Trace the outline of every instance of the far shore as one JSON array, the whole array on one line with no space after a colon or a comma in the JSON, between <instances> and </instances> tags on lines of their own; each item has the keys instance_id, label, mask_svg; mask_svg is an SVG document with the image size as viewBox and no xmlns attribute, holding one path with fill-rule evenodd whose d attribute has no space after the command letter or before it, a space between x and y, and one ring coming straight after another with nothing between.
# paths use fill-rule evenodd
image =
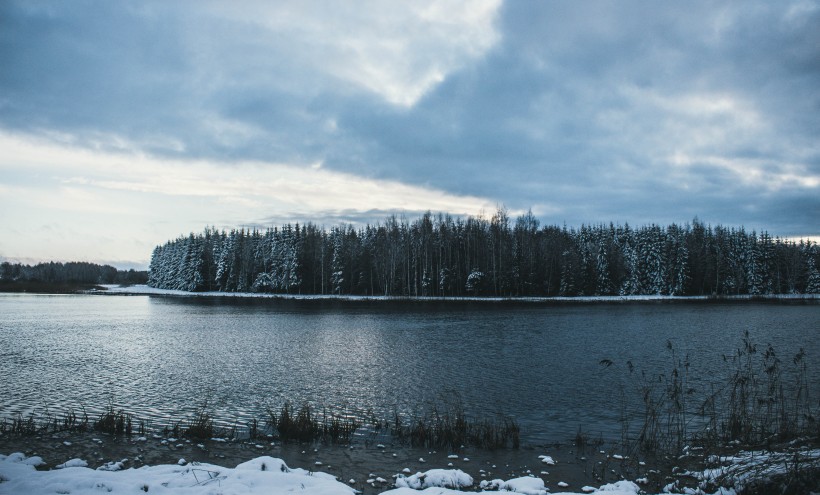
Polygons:
<instances>
[{"instance_id":1,"label":"far shore","mask_svg":"<svg viewBox=\"0 0 820 495\"><path fill-rule=\"evenodd\" d=\"M783 294L694 296L650 295L579 296L525 297L463 296L444 297L440 296L401 296L367 295L268 293L254 292L226 292L214 291L192 292L177 290L159 289L144 285L94 284L80 283L55 283L29 281L0 283L0 293L56 295L78 294L103 295L144 295L173 297L257 299L308 301L316 300L366 302L377 301L400 302L471 302L494 303L555 304L625 303L728 302L820 302L820 294Z\"/></svg>"},{"instance_id":2,"label":"far shore","mask_svg":"<svg viewBox=\"0 0 820 495\"><path fill-rule=\"evenodd\" d=\"M106 290L106 286L96 284L68 282L64 283L59 283L32 281L0 281L0 293L21 293L44 294L72 294Z\"/></svg>"},{"instance_id":3,"label":"far shore","mask_svg":"<svg viewBox=\"0 0 820 495\"><path fill-rule=\"evenodd\" d=\"M750 295L690 296L649 295L550 297L485 297L481 296L451 297L355 295L323 294L296 294L210 291L206 292L192 292L177 290L158 289L145 285L122 286L114 284L104 284L80 291L84 294L105 295L148 295L178 297L263 299L308 301L313 300L369 302L371 301L408 302L473 302L551 304L578 303L687 302L811 302L820 301L820 294L784 294Z\"/></svg>"}]
</instances>

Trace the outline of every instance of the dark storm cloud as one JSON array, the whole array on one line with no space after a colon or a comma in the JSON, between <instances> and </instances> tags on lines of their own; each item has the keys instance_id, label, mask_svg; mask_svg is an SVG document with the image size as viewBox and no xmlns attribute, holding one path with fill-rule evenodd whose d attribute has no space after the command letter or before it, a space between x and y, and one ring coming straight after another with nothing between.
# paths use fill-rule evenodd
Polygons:
<instances>
[{"instance_id":1,"label":"dark storm cloud","mask_svg":"<svg viewBox=\"0 0 820 495\"><path fill-rule=\"evenodd\" d=\"M2 3L0 13L0 102L0 127L16 132L43 133L91 147L132 147L159 156L322 164L325 168L489 198L514 209L534 208L544 221L573 224L618 221L634 223L686 221L696 216L720 223L758 225L781 234L820 234L815 214L820 210L820 43L820 8L817 2L748 2L741 4L629 2L505 2L495 22L499 38L479 56L466 57L411 105L399 105L355 80L328 73L335 61L324 58L320 29L304 39L289 29L277 30L182 3ZM342 212L338 218L354 219L355 213ZM365 197L361 215L369 215ZM293 18L292 23L316 20Z\"/></svg>"},{"instance_id":2,"label":"dark storm cloud","mask_svg":"<svg viewBox=\"0 0 820 495\"><path fill-rule=\"evenodd\" d=\"M379 162L405 163L397 169L405 181L419 176L453 190L498 197L511 206L520 207L546 202L559 207L553 219L575 223L605 220L684 221L696 215L714 217L717 222L761 224L793 233L800 230L781 213L782 195L802 194L801 211L817 211L819 205L817 156L818 102L820 46L818 9L805 11L783 3L715 9L689 2L678 6L633 3L525 4L512 2L502 13L503 42L478 65L454 75L409 113L398 113L358 126L362 133L381 144ZM779 176L788 175L794 166L810 185L796 192L772 186ZM745 166L761 168L764 178L740 188ZM669 162L676 151L692 155L685 171ZM802 230L816 233L817 222L807 221Z\"/></svg>"}]
</instances>

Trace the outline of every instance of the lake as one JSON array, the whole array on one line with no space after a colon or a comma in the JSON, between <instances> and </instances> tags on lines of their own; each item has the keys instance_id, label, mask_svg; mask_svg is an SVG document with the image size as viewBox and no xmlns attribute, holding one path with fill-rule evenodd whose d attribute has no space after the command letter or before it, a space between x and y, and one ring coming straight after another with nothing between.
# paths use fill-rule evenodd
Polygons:
<instances>
[{"instance_id":1,"label":"lake","mask_svg":"<svg viewBox=\"0 0 820 495\"><path fill-rule=\"evenodd\" d=\"M641 406L636 394L639 372L654 376L672 371L668 340L680 360L689 355L689 384L701 391L728 374L732 364L722 358L734 354L747 330L755 343L774 345L786 373L792 368L792 356L804 347L809 365L810 391L815 399L820 395L820 307L817 303L697 302L572 303L544 305L527 303L292 300L256 300L141 296L48 295L0 294L0 416L86 409L92 418L110 403L153 425L167 425L167 419L185 417L207 401L209 410L225 425L263 417L266 407L277 409L286 401L359 411L370 410L383 418L420 412L431 403L460 402L471 417L491 417L498 413L514 417L520 424L524 443L562 442L574 436L579 427L593 436L618 437L620 409L636 410ZM628 360L636 367L631 376L625 367ZM612 360L613 366L601 366L602 359Z\"/></svg>"}]
</instances>

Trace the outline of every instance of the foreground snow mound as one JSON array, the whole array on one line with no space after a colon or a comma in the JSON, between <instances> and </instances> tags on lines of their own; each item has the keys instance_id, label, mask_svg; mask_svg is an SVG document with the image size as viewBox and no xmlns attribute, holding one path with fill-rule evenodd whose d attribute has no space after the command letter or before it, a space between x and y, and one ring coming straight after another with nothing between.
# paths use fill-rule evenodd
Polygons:
<instances>
[{"instance_id":1,"label":"foreground snow mound","mask_svg":"<svg viewBox=\"0 0 820 495\"><path fill-rule=\"evenodd\" d=\"M61 469L79 467L87 467L88 463L81 459L76 458L65 462L54 467L57 469Z\"/></svg>"},{"instance_id":2,"label":"foreground snow mound","mask_svg":"<svg viewBox=\"0 0 820 495\"><path fill-rule=\"evenodd\" d=\"M483 490L487 490L519 493L525 495L544 495L548 492L542 479L531 477L522 477L506 481L498 479L490 481L482 481L479 487Z\"/></svg>"},{"instance_id":3,"label":"foreground snow mound","mask_svg":"<svg viewBox=\"0 0 820 495\"><path fill-rule=\"evenodd\" d=\"M458 489L472 486L473 482L472 477L460 470L433 469L422 473L418 473L408 477L401 475L396 480L396 487L401 488L410 488L415 490L419 490L434 487L438 487Z\"/></svg>"},{"instance_id":4,"label":"foreground snow mound","mask_svg":"<svg viewBox=\"0 0 820 495\"><path fill-rule=\"evenodd\" d=\"M505 481L499 479L491 481L484 481L479 485L483 493L514 493L524 495L549 495L550 493L540 478L524 477ZM404 485L400 485L397 480L397 488L381 494L386 495L464 495L464 492L444 487L429 486L420 491ZM590 493L604 495L637 495L641 492L636 484L628 481L620 481L616 483L604 485L594 490ZM562 492L551 495L580 495L576 493ZM431 470L435 472L444 470Z\"/></svg>"},{"instance_id":5,"label":"foreground snow mound","mask_svg":"<svg viewBox=\"0 0 820 495\"><path fill-rule=\"evenodd\" d=\"M604 485L591 493L604 493L607 495L632 495L637 494L641 491L638 485L629 481L620 481L610 484Z\"/></svg>"},{"instance_id":6,"label":"foreground snow mound","mask_svg":"<svg viewBox=\"0 0 820 495\"><path fill-rule=\"evenodd\" d=\"M0 494L51 495L55 494L96 495L100 493L129 494L139 493L197 495L217 493L224 495L284 495L294 492L309 493L319 495L353 495L355 490L335 480L334 476L324 473L314 473L301 469L289 469L281 459L261 457L239 465L234 469L208 464L164 465L114 471L105 471L79 467L50 471L36 471L33 465L20 453L7 456L0 455Z\"/></svg>"},{"instance_id":7,"label":"foreground snow mound","mask_svg":"<svg viewBox=\"0 0 820 495\"><path fill-rule=\"evenodd\" d=\"M732 485L737 491L741 491L746 485L787 476L791 469L795 469L799 466L807 470L812 467L816 469L820 468L820 449L805 449L797 451L783 452L743 451L732 456L714 457L709 460L720 465L698 473L691 473L707 484L725 484Z\"/></svg>"}]
</instances>

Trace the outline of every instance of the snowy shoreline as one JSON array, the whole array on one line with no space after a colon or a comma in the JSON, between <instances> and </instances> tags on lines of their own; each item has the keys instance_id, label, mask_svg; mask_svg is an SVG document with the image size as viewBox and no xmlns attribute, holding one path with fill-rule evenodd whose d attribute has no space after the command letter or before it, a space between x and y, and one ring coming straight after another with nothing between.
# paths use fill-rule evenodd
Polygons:
<instances>
[{"instance_id":1,"label":"snowy shoreline","mask_svg":"<svg viewBox=\"0 0 820 495\"><path fill-rule=\"evenodd\" d=\"M708 463L713 466L693 471L680 470L660 492L643 490L647 478L625 479L596 486L586 485L568 492L569 484L562 482L555 484L560 491L552 492L543 479L550 474L542 470L539 476L527 470L525 475L504 479L491 477L480 480L449 464L447 468L436 468L414 472L406 468L387 478L371 474L366 481L339 477L324 471L322 462L315 462L315 469L291 468L280 458L264 455L239 463L233 468L205 462L189 462L182 458L173 463L126 467L130 460L112 461L92 469L84 458L72 458L50 469L44 469L46 463L40 456L15 452L8 455L0 454L0 494L23 494L32 495L62 493L81 495L100 493L166 493L200 495L217 493L283 495L294 492L322 495L351 495L363 493L355 488L363 483L381 495L410 495L418 493L433 495L456 495L468 492L493 493L518 493L528 495L579 495L583 494L638 495L649 493L664 493L733 495L759 482L773 481L777 476L789 475L789 462L799 462L810 469L820 461L820 450L808 449L801 452L775 452L745 451L727 456L710 456ZM555 467L556 461L549 455L539 455L540 464L545 468ZM679 484L681 477L688 477L697 481L697 488Z\"/></svg>"},{"instance_id":2,"label":"snowy shoreline","mask_svg":"<svg viewBox=\"0 0 820 495\"><path fill-rule=\"evenodd\" d=\"M87 495L94 493L148 493L277 495L298 492L325 495L410 495L418 493L433 495L456 495L466 493L515 493L533 495L578 495L591 493L605 495L642 495L659 493L734 495L749 486L774 486L794 475L799 463L802 477L811 477L820 470L820 450L810 444L784 444L772 450L746 450L737 446L707 455L698 448L687 449L670 464L652 465L659 460L632 458L601 446L564 449L557 445L516 451L513 457L497 452L426 452L398 449L391 445L333 447L321 444L301 444L233 443L222 438L194 441L154 434L127 440L96 432L85 435L92 443L83 448L83 435L45 435L40 442L5 442L0 453L0 494L42 495L60 493ZM223 450L230 444L241 450ZM816 487L808 478L805 487Z\"/></svg>"},{"instance_id":3,"label":"snowy shoreline","mask_svg":"<svg viewBox=\"0 0 820 495\"><path fill-rule=\"evenodd\" d=\"M755 301L762 302L775 301L820 301L820 294L789 294L710 296L678 296L656 295L613 296L542 297L439 297L417 296L379 296L357 295L316 295L239 292L190 292L178 290L159 289L143 285L122 286L109 284L100 286L105 290L95 290L83 291L84 294L107 295L149 295L181 297L262 299L308 301L315 300L364 302L376 301L399 302L403 301L416 302L448 302L537 303L547 304L564 303L610 303L633 302L715 302Z\"/></svg>"},{"instance_id":4,"label":"snowy shoreline","mask_svg":"<svg viewBox=\"0 0 820 495\"><path fill-rule=\"evenodd\" d=\"M0 493L24 493L30 495L65 493L80 495L104 492L111 493L181 493L194 495L218 493L282 495L294 492L309 493L319 495L353 495L361 492L348 485L357 483L352 479L346 482L329 473L290 467L281 459L268 456L258 457L230 468L208 463L188 462L181 458L177 464L166 464L124 469L124 462L112 462L95 469L89 468L85 460L77 458L69 460L51 470L37 470L44 462L39 456L29 456L18 452L0 456ZM379 477L367 480L367 484L383 488L382 495L409 495L419 493L442 495L456 495L469 491L473 492L518 493L528 495L603 493L607 495L638 495L641 491L637 483L625 480L599 486L583 486L580 492L550 492L541 478L531 475L508 479L497 479L478 481L460 469L431 469L413 474L409 470L392 476L390 480ZM734 494L733 490L721 490L717 493ZM558 487L567 488L567 484L559 482Z\"/></svg>"}]
</instances>

